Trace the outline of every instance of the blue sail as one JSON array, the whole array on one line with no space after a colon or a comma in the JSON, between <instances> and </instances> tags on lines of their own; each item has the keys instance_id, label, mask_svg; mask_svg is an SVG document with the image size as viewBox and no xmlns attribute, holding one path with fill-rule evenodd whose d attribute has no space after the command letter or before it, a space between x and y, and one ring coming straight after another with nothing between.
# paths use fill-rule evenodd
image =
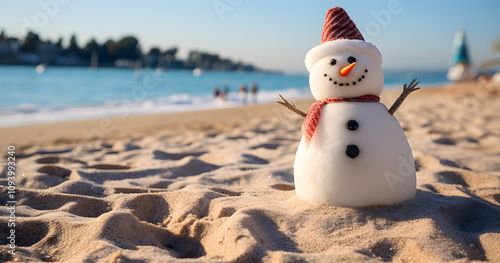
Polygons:
<instances>
[{"instance_id":1,"label":"blue sail","mask_svg":"<svg viewBox=\"0 0 500 263\"><path fill-rule=\"evenodd\" d=\"M453 45L452 63L455 65L462 63L463 64L470 64L470 62L468 54L467 47L465 39L465 35L464 31L458 31L455 36L455 39Z\"/></svg>"}]
</instances>

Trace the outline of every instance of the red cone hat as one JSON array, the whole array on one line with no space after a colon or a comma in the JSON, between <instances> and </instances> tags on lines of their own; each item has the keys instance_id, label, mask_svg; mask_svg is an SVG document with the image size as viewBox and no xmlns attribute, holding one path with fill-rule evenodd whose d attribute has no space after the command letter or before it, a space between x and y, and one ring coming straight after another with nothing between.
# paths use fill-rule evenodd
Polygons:
<instances>
[{"instance_id":1,"label":"red cone hat","mask_svg":"<svg viewBox=\"0 0 500 263\"><path fill-rule=\"evenodd\" d=\"M339 53L354 52L364 53L373 57L382 64L382 58L378 49L372 44L365 41L361 33L345 11L345 10L339 7L335 7L327 11L327 12L321 38L321 44L313 48L307 53L305 61L306 67L309 72L316 62L324 57Z\"/></svg>"},{"instance_id":2,"label":"red cone hat","mask_svg":"<svg viewBox=\"0 0 500 263\"><path fill-rule=\"evenodd\" d=\"M325 22L322 33L321 43L332 41L339 39L353 39L364 40L363 36L354 23L343 9L339 7L335 7L327 11Z\"/></svg>"}]
</instances>

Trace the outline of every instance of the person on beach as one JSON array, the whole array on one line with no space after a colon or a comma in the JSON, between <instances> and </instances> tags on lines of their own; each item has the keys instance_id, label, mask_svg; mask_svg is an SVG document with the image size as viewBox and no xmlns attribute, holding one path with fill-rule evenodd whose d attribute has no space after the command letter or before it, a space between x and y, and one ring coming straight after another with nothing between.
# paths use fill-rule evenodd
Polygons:
<instances>
[{"instance_id":1,"label":"person on beach","mask_svg":"<svg viewBox=\"0 0 500 263\"><path fill-rule=\"evenodd\" d=\"M257 99L258 87L256 83L254 82L253 81L251 88L252 102L253 104L257 103Z\"/></svg>"},{"instance_id":2,"label":"person on beach","mask_svg":"<svg viewBox=\"0 0 500 263\"><path fill-rule=\"evenodd\" d=\"M247 87L244 83L243 85L241 85L239 90L238 95L240 102L240 103L245 104L246 104L247 100Z\"/></svg>"},{"instance_id":3,"label":"person on beach","mask_svg":"<svg viewBox=\"0 0 500 263\"><path fill-rule=\"evenodd\" d=\"M214 86L214 91L213 95L214 93L214 98L216 99L217 97L218 99L221 93L218 86L216 86L218 85Z\"/></svg>"},{"instance_id":4,"label":"person on beach","mask_svg":"<svg viewBox=\"0 0 500 263\"><path fill-rule=\"evenodd\" d=\"M215 86L214 87L214 93L213 91L214 99L214 103L220 106L226 105L225 104L226 100L226 96L225 91L221 91L217 85Z\"/></svg>"},{"instance_id":5,"label":"person on beach","mask_svg":"<svg viewBox=\"0 0 500 263\"><path fill-rule=\"evenodd\" d=\"M229 87L226 85L223 86L225 87L221 90L220 91L219 97L221 101L225 103L225 102L227 99L229 91Z\"/></svg>"}]
</instances>

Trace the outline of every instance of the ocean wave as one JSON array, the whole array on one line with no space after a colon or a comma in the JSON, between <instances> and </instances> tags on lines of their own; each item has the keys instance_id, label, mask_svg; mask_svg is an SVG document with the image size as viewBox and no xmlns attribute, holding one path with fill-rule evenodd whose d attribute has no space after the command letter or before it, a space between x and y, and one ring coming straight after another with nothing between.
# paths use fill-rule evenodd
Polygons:
<instances>
[{"instance_id":1,"label":"ocean wave","mask_svg":"<svg viewBox=\"0 0 500 263\"><path fill-rule=\"evenodd\" d=\"M135 100L107 101L106 103L97 105L83 105L67 107L52 107L29 104L23 104L15 106L0 108L0 127L8 127L42 123L59 122L79 120L108 117L125 117L131 115L135 115L159 113L169 113L185 111L193 111L237 107L243 105L237 93L234 92L229 94L225 102L210 95L195 96L185 93L174 94L169 96L157 98L153 100ZM287 98L292 99L299 99L311 97L309 87L305 88L293 88L282 90L271 91L267 90L259 92L254 103L268 103L279 99L278 94L281 94ZM254 101L252 95L248 94L246 103L250 104Z\"/></svg>"}]
</instances>

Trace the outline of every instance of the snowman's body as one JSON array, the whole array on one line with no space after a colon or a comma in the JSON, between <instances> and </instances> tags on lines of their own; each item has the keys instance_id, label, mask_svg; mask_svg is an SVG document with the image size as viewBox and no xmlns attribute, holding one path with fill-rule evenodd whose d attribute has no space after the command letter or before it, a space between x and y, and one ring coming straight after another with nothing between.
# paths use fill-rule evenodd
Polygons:
<instances>
[{"instance_id":1,"label":"snowman's body","mask_svg":"<svg viewBox=\"0 0 500 263\"><path fill-rule=\"evenodd\" d=\"M303 129L304 133L296 154L294 169L295 188L298 196L305 200L332 205L356 207L374 205L390 205L412 198L416 192L416 175L413 156L404 132L396 118L388 112L387 108L378 101L384 85L381 54L373 44L365 42L361 34L343 9L337 7L328 10L323 31L321 44L313 48L307 53L305 63L309 74L309 82L312 94L318 102L312 106L306 117Z\"/></svg>"},{"instance_id":2,"label":"snowman's body","mask_svg":"<svg viewBox=\"0 0 500 263\"><path fill-rule=\"evenodd\" d=\"M297 151L294 166L295 187L297 195L302 199L331 205L346 206L388 205L400 202L411 198L415 195L416 181L413 155L405 135L397 119L388 113L387 109L383 104L376 102L339 102L325 105L322 110L317 127L308 147L303 137ZM359 155L353 158L349 157L346 153L347 145L356 145L359 149ZM356 124L357 128L349 130L347 126L348 122Z\"/></svg>"}]
</instances>

